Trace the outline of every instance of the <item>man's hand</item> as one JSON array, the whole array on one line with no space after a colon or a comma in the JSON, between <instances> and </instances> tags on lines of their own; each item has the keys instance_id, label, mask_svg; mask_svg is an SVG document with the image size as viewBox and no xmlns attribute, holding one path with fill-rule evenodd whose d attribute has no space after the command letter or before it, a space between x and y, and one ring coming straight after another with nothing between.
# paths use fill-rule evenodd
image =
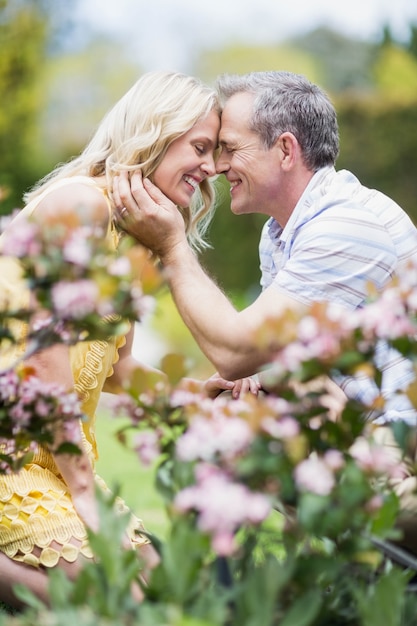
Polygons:
<instances>
[{"instance_id":1,"label":"man's hand","mask_svg":"<svg viewBox=\"0 0 417 626\"><path fill-rule=\"evenodd\" d=\"M232 398L236 399L248 393L251 393L256 396L258 395L260 388L260 382L254 377L248 377L232 381L227 380L220 376L217 372L206 380L203 386L204 391L208 397L214 399L225 390L231 392Z\"/></svg>"},{"instance_id":2,"label":"man's hand","mask_svg":"<svg viewBox=\"0 0 417 626\"><path fill-rule=\"evenodd\" d=\"M154 252L163 261L177 245L187 243L184 221L175 204L170 201L149 179L142 180L141 171L135 171L131 176L130 180L127 172L123 172L114 178L113 189L113 197L117 212L117 221L123 229L140 243Z\"/></svg>"}]
</instances>

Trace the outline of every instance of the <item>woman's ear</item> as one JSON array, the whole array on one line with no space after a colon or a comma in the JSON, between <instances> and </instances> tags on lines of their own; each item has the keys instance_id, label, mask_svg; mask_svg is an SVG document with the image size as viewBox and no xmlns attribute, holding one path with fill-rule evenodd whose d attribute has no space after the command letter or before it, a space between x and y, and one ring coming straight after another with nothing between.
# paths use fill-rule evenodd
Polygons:
<instances>
[{"instance_id":1,"label":"woman's ear","mask_svg":"<svg viewBox=\"0 0 417 626\"><path fill-rule=\"evenodd\" d=\"M281 166L284 171L289 171L294 165L301 154L300 146L296 138L293 133L289 132L283 132L278 138L276 142L275 147L280 150L281 154Z\"/></svg>"}]
</instances>

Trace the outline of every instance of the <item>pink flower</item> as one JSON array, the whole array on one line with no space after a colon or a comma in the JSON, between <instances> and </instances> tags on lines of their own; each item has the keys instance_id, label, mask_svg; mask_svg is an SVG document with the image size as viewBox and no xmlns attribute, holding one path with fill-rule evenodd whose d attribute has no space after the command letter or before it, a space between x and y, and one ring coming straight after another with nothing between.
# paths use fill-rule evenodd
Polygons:
<instances>
[{"instance_id":1,"label":"pink flower","mask_svg":"<svg viewBox=\"0 0 417 626\"><path fill-rule=\"evenodd\" d=\"M140 320L146 316L152 313L155 307L155 301L154 297L148 295L144 295L142 291L136 288L132 287L130 292L132 299L132 307L137 319Z\"/></svg>"},{"instance_id":2,"label":"pink flower","mask_svg":"<svg viewBox=\"0 0 417 626\"><path fill-rule=\"evenodd\" d=\"M224 531L222 532L218 532L213 536L211 544L214 551L217 555L222 556L231 556L236 551L237 545L235 539L235 534L231 532Z\"/></svg>"},{"instance_id":3,"label":"pink flower","mask_svg":"<svg viewBox=\"0 0 417 626\"><path fill-rule=\"evenodd\" d=\"M84 267L87 267L91 261L92 256L92 252L90 244L86 239L86 235L83 231L83 229L78 229L73 232L69 240L64 244L63 253L63 259L70 263Z\"/></svg>"},{"instance_id":4,"label":"pink flower","mask_svg":"<svg viewBox=\"0 0 417 626\"><path fill-rule=\"evenodd\" d=\"M358 321L366 336L375 336L381 338L394 338L415 333L415 327L408 316L402 296L397 292L392 289L383 292L377 302L371 303L364 307L358 314Z\"/></svg>"},{"instance_id":5,"label":"pink flower","mask_svg":"<svg viewBox=\"0 0 417 626\"><path fill-rule=\"evenodd\" d=\"M16 256L20 258L27 256L30 257L36 257L41 251L41 247L39 239L39 230L36 224L26 219L20 218L16 218L11 224L9 228L3 235L2 253L5 255Z\"/></svg>"},{"instance_id":6,"label":"pink flower","mask_svg":"<svg viewBox=\"0 0 417 626\"><path fill-rule=\"evenodd\" d=\"M300 427L297 421L291 417L284 417L276 419L272 417L267 417L262 420L262 427L264 431L273 437L279 439L289 439L298 435L300 431Z\"/></svg>"},{"instance_id":7,"label":"pink flower","mask_svg":"<svg viewBox=\"0 0 417 626\"><path fill-rule=\"evenodd\" d=\"M337 471L341 469L345 465L345 461L342 453L339 450L332 449L325 451L323 458L326 465L333 471Z\"/></svg>"},{"instance_id":8,"label":"pink flower","mask_svg":"<svg viewBox=\"0 0 417 626\"><path fill-rule=\"evenodd\" d=\"M48 417L48 415L50 411L50 404L43 398L39 398L36 403L35 407L35 411L38 416L43 417Z\"/></svg>"},{"instance_id":9,"label":"pink flower","mask_svg":"<svg viewBox=\"0 0 417 626\"><path fill-rule=\"evenodd\" d=\"M117 276L128 276L131 272L131 263L127 257L119 257L111 262L108 267L108 271L110 275Z\"/></svg>"},{"instance_id":10,"label":"pink flower","mask_svg":"<svg viewBox=\"0 0 417 626\"><path fill-rule=\"evenodd\" d=\"M269 501L263 494L251 492L242 484L234 483L216 468L212 472L209 465L208 470L202 469L197 474L198 483L179 492L176 497L174 503L177 510L184 512L194 509L198 514L198 526L202 531L211 535L213 541L212 545L218 554L230 554L230 550L233 549L233 535L240 526L248 523L257 525L267 517L271 509Z\"/></svg>"},{"instance_id":11,"label":"pink flower","mask_svg":"<svg viewBox=\"0 0 417 626\"><path fill-rule=\"evenodd\" d=\"M17 393L19 382L18 376L14 370L0 374L0 399L10 401L11 398L15 398Z\"/></svg>"},{"instance_id":12,"label":"pink flower","mask_svg":"<svg viewBox=\"0 0 417 626\"><path fill-rule=\"evenodd\" d=\"M365 505L365 509L368 513L372 513L376 512L380 510L383 504L383 498L381 494L374 494L370 499Z\"/></svg>"},{"instance_id":13,"label":"pink flower","mask_svg":"<svg viewBox=\"0 0 417 626\"><path fill-rule=\"evenodd\" d=\"M359 437L354 443L349 450L350 454L355 460L360 468L366 472L378 474L387 474L391 476L402 476L401 469L401 464L398 458L391 452L390 448L371 442L363 437Z\"/></svg>"},{"instance_id":14,"label":"pink flower","mask_svg":"<svg viewBox=\"0 0 417 626\"><path fill-rule=\"evenodd\" d=\"M324 460L316 456L312 456L303 461L295 468L294 473L295 482L300 490L305 491L309 491L315 494L325 496L330 494L335 484L335 479L333 473Z\"/></svg>"},{"instance_id":15,"label":"pink flower","mask_svg":"<svg viewBox=\"0 0 417 626\"><path fill-rule=\"evenodd\" d=\"M97 285L91 280L81 280L74 282L68 282L62 281L55 284L52 289L52 298L55 309L58 315L65 319L81 319L96 310L97 303L99 296L99 290Z\"/></svg>"},{"instance_id":16,"label":"pink flower","mask_svg":"<svg viewBox=\"0 0 417 626\"><path fill-rule=\"evenodd\" d=\"M137 453L141 462L145 467L150 465L160 456L159 439L157 433L153 431L142 431L136 435L134 443L134 449Z\"/></svg>"},{"instance_id":17,"label":"pink flower","mask_svg":"<svg viewBox=\"0 0 417 626\"><path fill-rule=\"evenodd\" d=\"M65 441L70 442L76 445L82 444L82 438L78 420L68 420L63 423L63 428L65 435Z\"/></svg>"},{"instance_id":18,"label":"pink flower","mask_svg":"<svg viewBox=\"0 0 417 626\"><path fill-rule=\"evenodd\" d=\"M228 417L219 415L216 417L209 418L201 417L196 417L192 422L189 428L177 442L176 450L178 458L184 461L191 461L199 459L208 461L213 459L217 454L226 458L232 458L246 449L252 440L253 434L249 426L244 420L237 417Z\"/></svg>"}]
</instances>

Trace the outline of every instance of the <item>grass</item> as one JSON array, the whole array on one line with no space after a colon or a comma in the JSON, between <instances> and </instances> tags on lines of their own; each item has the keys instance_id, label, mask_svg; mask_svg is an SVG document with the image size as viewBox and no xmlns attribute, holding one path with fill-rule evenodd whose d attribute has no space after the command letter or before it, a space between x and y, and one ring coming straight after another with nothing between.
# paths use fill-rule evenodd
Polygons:
<instances>
[{"instance_id":1,"label":"grass","mask_svg":"<svg viewBox=\"0 0 417 626\"><path fill-rule=\"evenodd\" d=\"M105 408L100 408L97 417L97 437L99 456L96 467L97 472L112 490L119 485L121 496L134 513L143 520L146 529L161 538L165 536L167 525L167 518L162 499L155 489L154 484L155 468L144 468L135 453L121 444L114 434L123 422L120 418L111 417Z\"/></svg>"}]
</instances>

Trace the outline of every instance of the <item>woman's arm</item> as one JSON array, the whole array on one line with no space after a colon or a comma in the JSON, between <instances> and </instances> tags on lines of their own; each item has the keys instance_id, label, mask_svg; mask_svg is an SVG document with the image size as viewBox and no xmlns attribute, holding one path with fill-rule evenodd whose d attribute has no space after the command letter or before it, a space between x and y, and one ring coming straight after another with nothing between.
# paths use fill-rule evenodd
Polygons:
<instances>
[{"instance_id":1,"label":"woman's arm","mask_svg":"<svg viewBox=\"0 0 417 626\"><path fill-rule=\"evenodd\" d=\"M52 451L65 441L69 440L80 448L80 454L58 454L52 453L57 466L67 486L76 510L83 522L93 530L97 530L99 525L98 512L95 499L95 485L93 472L90 461L82 445L81 426L79 422L71 425L70 434L68 430L68 425L64 422L57 422L55 425ZM36 377L45 382L53 381L69 392L74 392L74 383L71 371L68 346L57 344L33 355L25 361L25 365L34 368Z\"/></svg>"},{"instance_id":2,"label":"woman's arm","mask_svg":"<svg viewBox=\"0 0 417 626\"><path fill-rule=\"evenodd\" d=\"M139 368L143 371L150 372L161 376L161 380L166 380L165 374L161 371L148 365L144 364L136 359L132 353L132 349L134 337L134 327L133 323L130 330L126 336L126 342L119 350L119 358L113 368L113 374L106 380L103 391L115 394L123 392L125 388L126 383L130 378L135 370Z\"/></svg>"}]
</instances>

